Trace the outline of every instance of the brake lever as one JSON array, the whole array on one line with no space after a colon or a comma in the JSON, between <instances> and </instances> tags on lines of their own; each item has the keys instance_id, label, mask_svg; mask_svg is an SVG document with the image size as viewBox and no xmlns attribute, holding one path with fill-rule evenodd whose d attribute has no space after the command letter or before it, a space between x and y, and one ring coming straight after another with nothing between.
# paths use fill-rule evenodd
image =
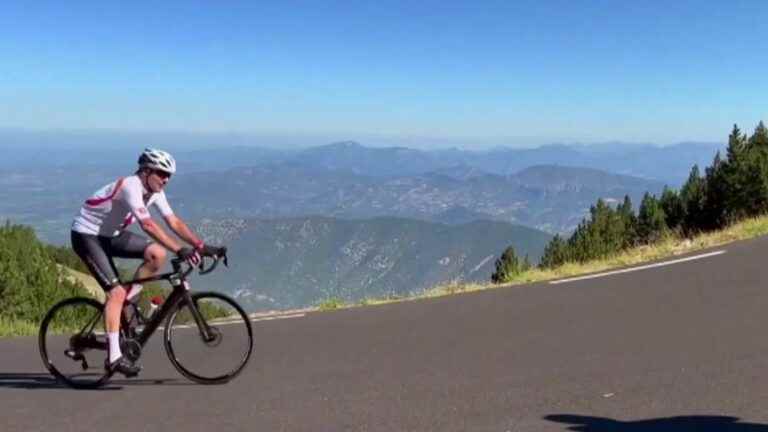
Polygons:
<instances>
[{"instance_id":1,"label":"brake lever","mask_svg":"<svg viewBox=\"0 0 768 432\"><path fill-rule=\"evenodd\" d=\"M227 248L226 246L219 248L220 255L218 255L217 259L222 258L223 258L223 260L225 267L228 267L228 263Z\"/></svg>"}]
</instances>

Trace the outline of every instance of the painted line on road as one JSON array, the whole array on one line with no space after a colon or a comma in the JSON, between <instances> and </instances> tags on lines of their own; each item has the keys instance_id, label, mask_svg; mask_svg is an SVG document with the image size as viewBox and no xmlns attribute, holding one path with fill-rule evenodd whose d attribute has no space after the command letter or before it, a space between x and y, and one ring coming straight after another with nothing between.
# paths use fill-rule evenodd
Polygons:
<instances>
[{"instance_id":1,"label":"painted line on road","mask_svg":"<svg viewBox=\"0 0 768 432\"><path fill-rule=\"evenodd\" d=\"M253 322L271 320L281 319L296 318L303 317L307 314L301 313L297 313L299 314L278 315L274 316L269 316L258 318L252 318L251 321Z\"/></svg>"},{"instance_id":2,"label":"painted line on road","mask_svg":"<svg viewBox=\"0 0 768 432\"><path fill-rule=\"evenodd\" d=\"M280 315L274 316L270 316L259 318L251 318L250 321L252 322L272 320L294 318L304 317L307 314L302 313L298 314ZM239 319L229 320L213 321L209 323L215 325L222 325L235 324L243 322L243 321ZM186 329L191 328L195 328L198 326L186 325L177 325L173 328ZM160 326L159 329L163 329L163 326Z\"/></svg>"},{"instance_id":3,"label":"painted line on road","mask_svg":"<svg viewBox=\"0 0 768 432\"><path fill-rule=\"evenodd\" d=\"M670 265L688 261L696 260L710 257L726 253L726 250L720 250L714 252L668 261L642 266L607 272L584 276L558 280L549 282L551 284L558 284L596 278L617 274L632 272L642 270Z\"/></svg>"}]
</instances>

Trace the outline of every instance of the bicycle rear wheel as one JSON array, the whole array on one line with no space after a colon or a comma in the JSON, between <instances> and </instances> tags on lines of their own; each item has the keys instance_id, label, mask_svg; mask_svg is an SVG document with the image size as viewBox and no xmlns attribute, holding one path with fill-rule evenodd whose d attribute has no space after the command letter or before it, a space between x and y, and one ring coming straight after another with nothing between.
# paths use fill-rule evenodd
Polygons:
<instances>
[{"instance_id":1,"label":"bicycle rear wheel","mask_svg":"<svg viewBox=\"0 0 768 432\"><path fill-rule=\"evenodd\" d=\"M103 321L103 305L92 298L77 297L64 300L53 306L48 312L41 323L38 340L41 357L45 366L60 382L75 388L94 388L104 385L110 377L104 367L104 360L108 351L107 339Z\"/></svg>"},{"instance_id":2,"label":"bicycle rear wheel","mask_svg":"<svg viewBox=\"0 0 768 432\"><path fill-rule=\"evenodd\" d=\"M192 301L210 330L211 339L206 340L204 333L193 316L188 303L182 302L179 306L168 318L164 333L164 343L167 354L174 367L184 376L196 382L204 384L213 384L226 383L238 375L246 365L251 355L253 344L252 326L248 316L238 304L228 296L214 292L201 292L190 295Z\"/></svg>"}]
</instances>

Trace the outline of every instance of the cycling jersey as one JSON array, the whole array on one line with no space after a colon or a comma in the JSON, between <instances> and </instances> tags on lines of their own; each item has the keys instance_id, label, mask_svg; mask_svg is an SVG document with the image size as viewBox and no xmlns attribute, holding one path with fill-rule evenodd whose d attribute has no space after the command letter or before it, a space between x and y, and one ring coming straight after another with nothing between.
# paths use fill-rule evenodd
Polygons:
<instances>
[{"instance_id":1,"label":"cycling jersey","mask_svg":"<svg viewBox=\"0 0 768 432\"><path fill-rule=\"evenodd\" d=\"M150 218L148 206L155 205L162 215L166 217L173 214L164 192L149 194L137 175L122 178L103 187L96 192L86 201L73 221L72 231L84 234L114 237L120 234L125 228L136 220L145 220Z\"/></svg>"}]
</instances>

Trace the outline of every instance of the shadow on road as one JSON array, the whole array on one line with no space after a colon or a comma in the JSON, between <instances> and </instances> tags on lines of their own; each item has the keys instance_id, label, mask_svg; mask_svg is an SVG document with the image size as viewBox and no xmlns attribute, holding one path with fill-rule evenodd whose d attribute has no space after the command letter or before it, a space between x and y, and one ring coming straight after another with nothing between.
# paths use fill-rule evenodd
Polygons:
<instances>
[{"instance_id":1,"label":"shadow on road","mask_svg":"<svg viewBox=\"0 0 768 432\"><path fill-rule=\"evenodd\" d=\"M71 388L59 382L49 374L41 373L0 373L0 388L42 389L71 389ZM170 379L163 378L159 379L143 379L138 378L134 379L111 379L108 384L101 388L93 389L97 391L104 390L118 390L124 386L159 385L197 385L194 383L186 380Z\"/></svg>"},{"instance_id":2,"label":"shadow on road","mask_svg":"<svg viewBox=\"0 0 768 432\"><path fill-rule=\"evenodd\" d=\"M768 432L768 425L762 424L740 422L740 418L725 416L683 416L624 422L607 418L564 414L544 416L544 419L554 422L570 424L567 430L583 432L701 432Z\"/></svg>"}]
</instances>

